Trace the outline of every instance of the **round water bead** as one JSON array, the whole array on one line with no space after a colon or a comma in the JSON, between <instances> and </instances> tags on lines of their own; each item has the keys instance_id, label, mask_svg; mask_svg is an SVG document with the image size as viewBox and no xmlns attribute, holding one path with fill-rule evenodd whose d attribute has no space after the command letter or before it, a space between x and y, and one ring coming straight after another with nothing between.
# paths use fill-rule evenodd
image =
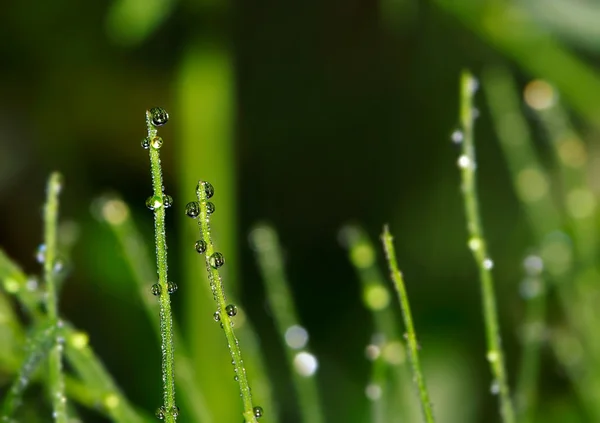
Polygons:
<instances>
[{"instance_id":1,"label":"round water bead","mask_svg":"<svg viewBox=\"0 0 600 423\"><path fill-rule=\"evenodd\" d=\"M156 410L155 415L158 419L163 420L165 419L166 411L164 406L161 406Z\"/></svg>"},{"instance_id":2,"label":"round water bead","mask_svg":"<svg viewBox=\"0 0 600 423\"><path fill-rule=\"evenodd\" d=\"M186 215L192 218L197 218L200 212L200 207L198 202L194 201L193 202L189 202L185 207L185 211Z\"/></svg>"},{"instance_id":3,"label":"round water bead","mask_svg":"<svg viewBox=\"0 0 600 423\"><path fill-rule=\"evenodd\" d=\"M169 195L163 195L163 204L165 208L168 208L172 206L173 204L173 198Z\"/></svg>"},{"instance_id":4,"label":"round water bead","mask_svg":"<svg viewBox=\"0 0 600 423\"><path fill-rule=\"evenodd\" d=\"M142 148L147 149L149 149L150 145L150 141L148 137L145 137L141 142L141 144Z\"/></svg>"},{"instance_id":5,"label":"round water bead","mask_svg":"<svg viewBox=\"0 0 600 423\"><path fill-rule=\"evenodd\" d=\"M161 148L163 144L163 140L161 137L157 136L153 137L150 143L151 147L157 150Z\"/></svg>"},{"instance_id":6,"label":"round water bead","mask_svg":"<svg viewBox=\"0 0 600 423\"><path fill-rule=\"evenodd\" d=\"M215 205L211 202L207 202L206 205L207 209L207 213L210 214L214 213L215 209Z\"/></svg>"},{"instance_id":7,"label":"round water bead","mask_svg":"<svg viewBox=\"0 0 600 423\"><path fill-rule=\"evenodd\" d=\"M253 409L254 416L257 418L259 418L263 416L264 412L263 413L263 408L259 406L255 406Z\"/></svg>"},{"instance_id":8,"label":"round water bead","mask_svg":"<svg viewBox=\"0 0 600 423\"><path fill-rule=\"evenodd\" d=\"M153 284L151 288L151 291L153 295L158 296L161 294L161 286L157 283L155 284Z\"/></svg>"},{"instance_id":9,"label":"round water bead","mask_svg":"<svg viewBox=\"0 0 600 423\"><path fill-rule=\"evenodd\" d=\"M154 107L150 109L150 113L152 124L155 126L162 126L168 122L169 116L166 110L160 107Z\"/></svg>"},{"instance_id":10,"label":"round water bead","mask_svg":"<svg viewBox=\"0 0 600 423\"><path fill-rule=\"evenodd\" d=\"M201 181L196 188L198 192L199 188L200 190L200 186L203 182L204 186L204 189L206 197L206 199L210 199L214 194L214 187L209 182L205 181Z\"/></svg>"},{"instance_id":11,"label":"round water bead","mask_svg":"<svg viewBox=\"0 0 600 423\"><path fill-rule=\"evenodd\" d=\"M222 254L218 252L216 252L211 255L210 260L210 264L213 268L217 269L223 266L224 264L224 258Z\"/></svg>"},{"instance_id":12,"label":"round water bead","mask_svg":"<svg viewBox=\"0 0 600 423\"><path fill-rule=\"evenodd\" d=\"M216 311L213 315L213 317L216 322L220 321L220 315L219 311Z\"/></svg>"},{"instance_id":13,"label":"round water bead","mask_svg":"<svg viewBox=\"0 0 600 423\"><path fill-rule=\"evenodd\" d=\"M195 248L198 253L201 254L205 253L207 246L206 242L203 240L197 240L195 244Z\"/></svg>"},{"instance_id":14,"label":"round water bead","mask_svg":"<svg viewBox=\"0 0 600 423\"><path fill-rule=\"evenodd\" d=\"M177 291L178 287L176 283L172 282L168 282L167 285L167 290L170 295L176 291Z\"/></svg>"},{"instance_id":15,"label":"round water bead","mask_svg":"<svg viewBox=\"0 0 600 423\"><path fill-rule=\"evenodd\" d=\"M232 317L236 315L237 315L237 308L234 304L231 304L227 305L225 310L228 315L228 316Z\"/></svg>"},{"instance_id":16,"label":"round water bead","mask_svg":"<svg viewBox=\"0 0 600 423\"><path fill-rule=\"evenodd\" d=\"M173 405L171 409L171 416L176 417L180 416L179 415L180 410L178 406L174 405Z\"/></svg>"},{"instance_id":17,"label":"round water bead","mask_svg":"<svg viewBox=\"0 0 600 423\"><path fill-rule=\"evenodd\" d=\"M154 195L156 196L151 196L146 199L146 207L151 210L154 210L159 208L163 205L161 197Z\"/></svg>"}]
</instances>

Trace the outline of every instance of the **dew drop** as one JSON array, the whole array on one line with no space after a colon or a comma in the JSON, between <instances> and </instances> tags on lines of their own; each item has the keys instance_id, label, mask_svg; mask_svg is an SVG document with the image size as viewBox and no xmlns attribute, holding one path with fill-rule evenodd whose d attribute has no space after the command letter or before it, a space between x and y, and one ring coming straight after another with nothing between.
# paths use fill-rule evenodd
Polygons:
<instances>
[{"instance_id":1,"label":"dew drop","mask_svg":"<svg viewBox=\"0 0 600 423\"><path fill-rule=\"evenodd\" d=\"M207 246L206 242L202 240L198 240L195 244L195 248L198 253L201 254L205 253Z\"/></svg>"},{"instance_id":2,"label":"dew drop","mask_svg":"<svg viewBox=\"0 0 600 423\"><path fill-rule=\"evenodd\" d=\"M141 142L141 144L142 148L147 149L149 149L150 145L150 141L148 137L145 137Z\"/></svg>"},{"instance_id":3,"label":"dew drop","mask_svg":"<svg viewBox=\"0 0 600 423\"><path fill-rule=\"evenodd\" d=\"M170 208L173 204L173 198L169 195L164 195L163 198L163 203L165 208Z\"/></svg>"},{"instance_id":4,"label":"dew drop","mask_svg":"<svg viewBox=\"0 0 600 423\"><path fill-rule=\"evenodd\" d=\"M264 413L263 412L263 408L259 406L255 406L253 409L254 416L257 418L258 418L262 417Z\"/></svg>"},{"instance_id":5,"label":"dew drop","mask_svg":"<svg viewBox=\"0 0 600 423\"><path fill-rule=\"evenodd\" d=\"M185 207L185 211L186 215L192 218L195 218L199 216L200 210L199 203L195 201L191 202L189 202Z\"/></svg>"},{"instance_id":6,"label":"dew drop","mask_svg":"<svg viewBox=\"0 0 600 423\"><path fill-rule=\"evenodd\" d=\"M453 143L458 144L462 142L464 138L464 134L460 129L459 131L458 129L451 133L451 139Z\"/></svg>"},{"instance_id":7,"label":"dew drop","mask_svg":"<svg viewBox=\"0 0 600 423\"><path fill-rule=\"evenodd\" d=\"M372 401L376 401L380 399L382 395L382 388L378 384L372 383L368 385L367 385L365 389L365 396Z\"/></svg>"},{"instance_id":8,"label":"dew drop","mask_svg":"<svg viewBox=\"0 0 600 423\"><path fill-rule=\"evenodd\" d=\"M156 410L155 415L158 419L163 420L165 419L166 411L164 406L161 406Z\"/></svg>"},{"instance_id":9,"label":"dew drop","mask_svg":"<svg viewBox=\"0 0 600 423\"><path fill-rule=\"evenodd\" d=\"M161 148L163 144L163 140L160 136L156 136L154 137L153 137L150 143L153 149L157 150Z\"/></svg>"},{"instance_id":10,"label":"dew drop","mask_svg":"<svg viewBox=\"0 0 600 423\"><path fill-rule=\"evenodd\" d=\"M463 169L467 169L472 167L472 161L469 157L469 156L463 154L463 155L460 156L457 163L458 163L459 168Z\"/></svg>"},{"instance_id":11,"label":"dew drop","mask_svg":"<svg viewBox=\"0 0 600 423\"><path fill-rule=\"evenodd\" d=\"M154 210L159 208L163 205L161 197L157 196L151 196L146 199L146 207L151 210Z\"/></svg>"},{"instance_id":12,"label":"dew drop","mask_svg":"<svg viewBox=\"0 0 600 423\"><path fill-rule=\"evenodd\" d=\"M213 315L213 317L216 322L220 321L220 315L219 311L216 311Z\"/></svg>"},{"instance_id":13,"label":"dew drop","mask_svg":"<svg viewBox=\"0 0 600 423\"><path fill-rule=\"evenodd\" d=\"M178 417L179 416L180 410L178 406L174 405L171 408L171 416L176 417Z\"/></svg>"},{"instance_id":14,"label":"dew drop","mask_svg":"<svg viewBox=\"0 0 600 423\"><path fill-rule=\"evenodd\" d=\"M490 388L490 392L494 395L495 395L499 394L500 390L500 385L498 381L495 380L491 383Z\"/></svg>"},{"instance_id":15,"label":"dew drop","mask_svg":"<svg viewBox=\"0 0 600 423\"><path fill-rule=\"evenodd\" d=\"M228 304L225 309L228 316L232 317L237 315L237 307L233 304Z\"/></svg>"},{"instance_id":16,"label":"dew drop","mask_svg":"<svg viewBox=\"0 0 600 423\"><path fill-rule=\"evenodd\" d=\"M290 348L295 349L300 349L305 347L309 339L309 335L307 331L304 327L297 325L291 325L286 331L284 336L286 343Z\"/></svg>"},{"instance_id":17,"label":"dew drop","mask_svg":"<svg viewBox=\"0 0 600 423\"><path fill-rule=\"evenodd\" d=\"M237 375L234 376L234 381L239 381L239 376Z\"/></svg>"},{"instance_id":18,"label":"dew drop","mask_svg":"<svg viewBox=\"0 0 600 423\"><path fill-rule=\"evenodd\" d=\"M223 266L224 264L224 258L222 254L218 252L216 252L211 255L210 260L210 264L213 268L217 269Z\"/></svg>"},{"instance_id":19,"label":"dew drop","mask_svg":"<svg viewBox=\"0 0 600 423\"><path fill-rule=\"evenodd\" d=\"M293 364L295 369L297 373L304 377L309 377L314 375L318 368L318 362L316 357L312 354L303 351L299 353L294 357Z\"/></svg>"},{"instance_id":20,"label":"dew drop","mask_svg":"<svg viewBox=\"0 0 600 423\"><path fill-rule=\"evenodd\" d=\"M46 250L46 245L44 244L40 244L42 245L39 245L36 251L36 259L38 263L43 264L45 260Z\"/></svg>"},{"instance_id":21,"label":"dew drop","mask_svg":"<svg viewBox=\"0 0 600 423\"><path fill-rule=\"evenodd\" d=\"M215 209L215 205L211 202L208 202L206 203L207 213L210 214L214 213Z\"/></svg>"},{"instance_id":22,"label":"dew drop","mask_svg":"<svg viewBox=\"0 0 600 423\"><path fill-rule=\"evenodd\" d=\"M483 244L481 239L476 237L473 237L469 239L468 244L469 249L473 251L477 251L481 248Z\"/></svg>"},{"instance_id":23,"label":"dew drop","mask_svg":"<svg viewBox=\"0 0 600 423\"><path fill-rule=\"evenodd\" d=\"M167 285L167 290L169 294L172 294L177 291L178 287L176 283L172 282L168 282Z\"/></svg>"},{"instance_id":24,"label":"dew drop","mask_svg":"<svg viewBox=\"0 0 600 423\"><path fill-rule=\"evenodd\" d=\"M199 181L197 186L196 189L197 191L201 189L201 185L203 184L204 185L205 199L210 199L214 194L214 187L209 182L205 181Z\"/></svg>"},{"instance_id":25,"label":"dew drop","mask_svg":"<svg viewBox=\"0 0 600 423\"><path fill-rule=\"evenodd\" d=\"M157 283L155 284L153 284L151 288L151 291L153 295L158 296L161 294L161 286Z\"/></svg>"},{"instance_id":26,"label":"dew drop","mask_svg":"<svg viewBox=\"0 0 600 423\"><path fill-rule=\"evenodd\" d=\"M492 269L494 265L493 261L489 258L485 258L483 261L483 267L488 270Z\"/></svg>"},{"instance_id":27,"label":"dew drop","mask_svg":"<svg viewBox=\"0 0 600 423\"><path fill-rule=\"evenodd\" d=\"M209 199L214 195L214 187L208 182L204 182L204 186L205 190L206 198Z\"/></svg>"},{"instance_id":28,"label":"dew drop","mask_svg":"<svg viewBox=\"0 0 600 423\"><path fill-rule=\"evenodd\" d=\"M168 122L169 116L166 110L160 107L154 107L150 109L150 113L152 124L155 126L162 126Z\"/></svg>"}]
</instances>

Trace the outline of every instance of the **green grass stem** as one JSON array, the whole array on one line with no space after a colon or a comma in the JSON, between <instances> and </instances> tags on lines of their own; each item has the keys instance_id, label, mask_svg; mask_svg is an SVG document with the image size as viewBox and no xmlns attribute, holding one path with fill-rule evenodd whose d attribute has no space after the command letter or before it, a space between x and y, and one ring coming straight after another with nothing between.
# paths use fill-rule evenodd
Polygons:
<instances>
[{"instance_id":1,"label":"green grass stem","mask_svg":"<svg viewBox=\"0 0 600 423\"><path fill-rule=\"evenodd\" d=\"M180 411L175 402L175 367L173 329L173 324L170 299L170 293L175 290L176 286L169 283L167 277L167 252L165 222L165 209L171 205L173 199L164 193L162 173L159 151L163 141L158 135L157 127L165 124L168 119L167 111L160 108L154 108L146 111L147 135L146 142L148 146L151 168L153 191L153 196L147 200L147 205L154 210L155 232L155 239L157 264L160 318L162 363L163 397L164 404L157 412L158 416L163 415L166 423L174 423Z\"/></svg>"},{"instance_id":2,"label":"green grass stem","mask_svg":"<svg viewBox=\"0 0 600 423\"><path fill-rule=\"evenodd\" d=\"M250 234L250 242L255 251L259 269L263 279L269 306L276 326L279 332L281 340L286 344L285 351L293 382L298 398L301 421L305 423L323 423L324 415L320 403L318 386L314 373L304 375L297 370L294 363L298 359L300 350L304 353L310 352L308 337L308 333L301 325L284 269L282 253L277 234L274 228L266 224L255 225ZM296 345L289 345L286 334L291 330L299 331L307 335L304 340Z\"/></svg>"},{"instance_id":3,"label":"green grass stem","mask_svg":"<svg viewBox=\"0 0 600 423\"><path fill-rule=\"evenodd\" d=\"M190 203L188 207L195 209L194 213L187 213L193 217L198 217L198 223L200 231L200 240L205 243L204 248L205 261L213 297L217 305L214 319L220 321L226 337L235 373L235 378L238 382L243 405L243 415L246 423L257 423L257 418L262 416L262 408L253 405L250 389L238 341L234 333L232 317L237 313L235 305L227 303L222 278L218 269L224 264L224 259L221 253L216 252L213 243L210 229L209 216L214 209L214 205L207 200L212 196L213 189L211 185L204 181L199 181L196 192L199 203Z\"/></svg>"},{"instance_id":4,"label":"green grass stem","mask_svg":"<svg viewBox=\"0 0 600 423\"><path fill-rule=\"evenodd\" d=\"M435 421L429 396L421 367L418 351L419 347L414 326L407 293L402 274L398 266L393 242L393 238L386 224L384 228L381 238L386 257L389 267L390 274L398 295L406 330L406 336L408 347L409 357L412 367L414 380L419 396L425 421L428 423L434 423Z\"/></svg>"},{"instance_id":5,"label":"green grass stem","mask_svg":"<svg viewBox=\"0 0 600 423\"><path fill-rule=\"evenodd\" d=\"M461 171L462 189L469 239L467 245L472 252L478 269L481 287L483 311L487 344L487 357L494 380L492 385L494 391L498 392L500 404L500 413L504 423L515 423L515 413L511 398L505 366L504 352L502 348L492 273L493 262L489 257L481 223L478 199L476 188L476 161L473 130L474 126L474 112L473 99L477 83L469 71L463 71L460 80L460 122L463 135L462 146L462 154L459 159L458 164Z\"/></svg>"},{"instance_id":6,"label":"green grass stem","mask_svg":"<svg viewBox=\"0 0 600 423\"><path fill-rule=\"evenodd\" d=\"M58 196L62 187L62 176L55 172L50 175L47 186L47 198L44 210L44 242L45 250L43 267L46 292L46 306L48 317L51 323L57 326L61 324L58 313L58 297L57 280L55 267L57 254L57 236L59 201ZM56 423L67 423L68 421L64 381L62 357L63 353L63 346L57 338L55 343L50 352L49 359L49 380L53 409L53 418Z\"/></svg>"},{"instance_id":7,"label":"green grass stem","mask_svg":"<svg viewBox=\"0 0 600 423\"><path fill-rule=\"evenodd\" d=\"M397 317L392 307L392 298L389 283L384 277L377 263L377 251L363 228L356 225L346 225L340 232L340 241L348 250L349 259L354 268L362 286L363 302L373 317L374 331L371 342L367 348L367 358L373 361L370 381L366 392L372 403L372 423L386 423L398 417L403 421L413 421L418 411L415 406L412 395L408 395L412 383L406 348L403 342L401 329L397 322Z\"/></svg>"},{"instance_id":8,"label":"green grass stem","mask_svg":"<svg viewBox=\"0 0 600 423\"><path fill-rule=\"evenodd\" d=\"M143 239L132 218L130 210L126 203L116 196L101 197L97 203L98 216L107 223L110 229L115 236L123 252L123 256L132 274L145 310L152 325L160 338L160 322L157 313L157 305L148 290L148 281L153 280L152 263L150 259ZM196 380L196 372L185 347L181 333L178 328L177 322L173 318L173 336L177 345L175 370L178 375L176 383L187 410L191 411L189 416L195 421L210 423L214 421L209 409L204 395L198 387Z\"/></svg>"}]
</instances>

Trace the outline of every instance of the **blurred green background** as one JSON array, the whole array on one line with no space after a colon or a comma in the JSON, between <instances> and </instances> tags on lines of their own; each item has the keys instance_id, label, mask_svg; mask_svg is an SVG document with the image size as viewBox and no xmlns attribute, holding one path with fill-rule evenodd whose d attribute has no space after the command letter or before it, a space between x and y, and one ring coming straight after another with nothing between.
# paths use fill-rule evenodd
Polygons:
<instances>
[{"instance_id":1,"label":"blurred green background","mask_svg":"<svg viewBox=\"0 0 600 423\"><path fill-rule=\"evenodd\" d=\"M283 347L264 301L265 295L247 235L256 221L269 221L278 230L295 299L319 361L318 381L328 422L368 422L369 402L364 392L371 370L363 352L373 332L371 317L362 304L360 285L338 239L338 230L349 221L361 223L376 243L384 223L390 223L411 301L425 369L439 422L499 422L496 398L491 394L476 268L468 250L456 159L459 152L449 139L457 124L459 71L467 66L477 75L490 66L506 66L515 76L520 89L532 78L551 80L591 151L597 151L600 116L600 79L598 71L600 3L568 0L437 0L323 1L119 0L96 2L11 0L0 13L0 162L0 245L31 274L41 272L33 254L42 237L41 209L48 172L59 169L66 181L61 203L62 219L76 223L77 238L61 300L62 314L90 335L91 343L130 399L141 408L152 410L161 402L160 351L114 236L91 212L94 199L107 192L118 192L129 205L152 255L154 219L143 203L151 191L148 156L139 143L145 135L144 110L157 104L169 110L170 121L160 132L165 142L161 151L166 190L176 202L167 214L170 274L180 287L172 301L211 408L219 423L240 422L236 389L222 335L212 320L213 307L193 245L197 226L183 214L185 202L192 201L197 180L206 179L215 186L214 241L226 257L226 287L251 319L260 339L282 422L298 422L298 410L286 368ZM519 335L525 307L519 293L523 259L537 244L512 186L510 174L492 124L484 93L475 97L480 111L476 132L480 193L484 227L494 262L502 332L510 381L514 385L521 350ZM542 349L540 421L589 421L567 375L547 347ZM551 154L540 126L525 107L537 151L545 158ZM562 311L550 301L550 322L561 325ZM106 421L96 413L81 410L86 422Z\"/></svg>"}]
</instances>

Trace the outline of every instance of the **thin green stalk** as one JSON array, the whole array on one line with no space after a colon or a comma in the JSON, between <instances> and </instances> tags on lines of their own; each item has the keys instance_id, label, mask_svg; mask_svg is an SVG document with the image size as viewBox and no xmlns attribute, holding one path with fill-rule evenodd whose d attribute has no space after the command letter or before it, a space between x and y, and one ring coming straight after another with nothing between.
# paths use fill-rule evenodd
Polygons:
<instances>
[{"instance_id":1,"label":"thin green stalk","mask_svg":"<svg viewBox=\"0 0 600 423\"><path fill-rule=\"evenodd\" d=\"M165 124L168 120L168 114L164 109L156 107L146 111L147 137L143 142L143 146L149 150L153 188L153 196L147 199L146 205L154 211L155 231L155 239L157 262L158 284L153 286L153 290L159 297L162 362L163 396L164 405L157 410L157 417L165 419L167 423L174 423L180 411L175 402L175 368L173 330L173 324L170 300L170 294L176 290L176 285L167 281L167 254L165 220L165 209L171 206L172 198L164 193L162 173L159 150L163 142L158 135L157 128Z\"/></svg>"},{"instance_id":2,"label":"thin green stalk","mask_svg":"<svg viewBox=\"0 0 600 423\"><path fill-rule=\"evenodd\" d=\"M129 206L116 196L98 198L97 211L100 218L106 222L116 238L122 249L124 258L132 273L145 309L154 329L161 337L159 317L156 312L157 305L148 292L147 281L152 279L152 264L143 240L131 216ZM180 394L185 402L185 406L191 411L190 417L195 421L206 423L211 423L213 420L204 395L199 389L195 380L196 372L190 360L183 343L183 339L174 318L173 321L173 336L178 348L176 354L175 370L178 375L176 385L180 390Z\"/></svg>"},{"instance_id":3,"label":"thin green stalk","mask_svg":"<svg viewBox=\"0 0 600 423\"><path fill-rule=\"evenodd\" d=\"M47 186L47 199L44 211L44 244L45 248L44 265L44 276L46 291L46 305L48 317L53 325L59 326L57 283L55 267L57 252L57 233L59 204L58 198L61 188L61 175L55 172L50 175ZM68 419L65 392L62 359L63 347L58 338L50 352L49 361L50 371L49 375L50 391L52 396L53 412L54 421L58 423L67 423Z\"/></svg>"},{"instance_id":4,"label":"thin green stalk","mask_svg":"<svg viewBox=\"0 0 600 423\"><path fill-rule=\"evenodd\" d=\"M539 159L526 121L521 112L521 103L516 85L508 71L500 67L486 69L483 75L482 82L494 126L509 169L514 189L528 218L538 250L542 251L552 238L547 236L562 226L560 213L551 196L550 182L551 178ZM541 335L546 319L546 296L548 275L540 271L535 274L529 274L521 286L522 296L526 302L523 326L522 349L519 369L516 379L515 399L520 422L524 423L534 421L538 392L539 369L541 344L544 339ZM542 255L540 259L545 259L543 264L552 276L561 278L553 269L558 265L559 260ZM538 260L537 256L530 256L529 259Z\"/></svg>"},{"instance_id":5,"label":"thin green stalk","mask_svg":"<svg viewBox=\"0 0 600 423\"><path fill-rule=\"evenodd\" d=\"M462 190L469 238L468 245L473 254L476 263L478 267L481 286L483 311L487 342L487 359L490 364L492 374L494 378L493 390L498 391L500 402L501 415L504 423L515 423L515 414L510 395L500 334L493 281L491 270L493 263L488 254L480 218L479 208L475 182L476 161L473 134L474 123L473 104L473 98L476 88L476 82L473 76L467 71L463 71L461 75L460 88L460 120L463 132L462 151L458 164L461 170Z\"/></svg>"},{"instance_id":6,"label":"thin green stalk","mask_svg":"<svg viewBox=\"0 0 600 423\"><path fill-rule=\"evenodd\" d=\"M198 217L198 223L200 230L200 239L199 243L203 243L200 249L198 244L196 250L203 251L213 297L217 304L217 310L215 314L215 319L220 321L226 337L234 368L236 381L238 381L243 404L243 415L246 423L257 423L257 418L262 416L263 408L253 406L251 393L237 338L234 334L232 317L238 312L234 304L227 304L222 279L218 269L224 264L223 254L215 251L210 231L209 216L214 210L214 205L207 200L214 194L214 188L207 182L199 180L196 192L198 201L190 203L186 206L186 213L191 217Z\"/></svg>"},{"instance_id":7,"label":"thin green stalk","mask_svg":"<svg viewBox=\"0 0 600 423\"><path fill-rule=\"evenodd\" d=\"M411 362L415 384L418 390L423 413L426 422L431 423L435 422L431 405L420 363L418 350L419 348L413 322L408 298L402 274L399 269L393 244L393 238L389 231L388 227L386 224L381 238L389 267L391 278L396 288L399 299L406 331L406 335L410 360Z\"/></svg>"},{"instance_id":8,"label":"thin green stalk","mask_svg":"<svg viewBox=\"0 0 600 423\"><path fill-rule=\"evenodd\" d=\"M3 401L2 412L0 419L1 422L10 421L11 417L22 400L23 392L29 384L33 374L40 364L46 357L56 341L57 331L57 325L52 322L46 324L36 330L27 338L25 357L18 372L15 379Z\"/></svg>"},{"instance_id":9,"label":"thin green stalk","mask_svg":"<svg viewBox=\"0 0 600 423\"><path fill-rule=\"evenodd\" d=\"M71 324L64 321L59 331L53 331L59 344L65 346L65 354L66 358L85 384L85 391L78 380L78 392L72 395L72 385L66 384L66 390L72 399L81 403L80 399L89 399L93 397L93 401L84 402L84 405L99 407L117 423L140 423L144 420L120 391L109 373L88 344L88 337L86 333L75 330ZM19 267L0 251L0 259L2 266L11 271L6 274L0 274L0 279L4 279L4 288L8 285L11 289L10 293L14 294L25 313L34 317L33 322L39 325L47 324L46 317L33 312L37 305L35 293L28 290L27 285L27 277ZM5 277L10 278L10 283L6 283Z\"/></svg>"},{"instance_id":10,"label":"thin green stalk","mask_svg":"<svg viewBox=\"0 0 600 423\"><path fill-rule=\"evenodd\" d=\"M402 332L397 322L397 318L391 306L392 300L389 284L385 279L376 261L376 249L363 228L355 225L347 225L340 232L340 240L348 250L349 259L354 268L363 288L363 303L373 316L374 331L371 344L367 348L367 356L372 362L371 378L367 390L367 395L372 402L372 423L387 423L395 418L404 421L413 421L419 412L410 392L411 378L410 369L406 359L406 349L402 339Z\"/></svg>"},{"instance_id":11,"label":"thin green stalk","mask_svg":"<svg viewBox=\"0 0 600 423\"><path fill-rule=\"evenodd\" d=\"M300 414L303 422L308 423L320 423L324 421L324 417L319 398L318 387L314 376L316 372L316 358L309 353L308 334L304 328L299 325L298 315L284 270L282 254L276 231L270 225L262 224L256 226L250 233L250 241L256 253L260 271L264 282L270 309L281 338L285 340L290 330L299 331L307 336L297 344L293 345L286 341L286 355L292 375L292 379L298 396ZM304 375L296 368L295 364L302 356L310 360L314 359L315 368L307 369Z\"/></svg>"}]
</instances>

